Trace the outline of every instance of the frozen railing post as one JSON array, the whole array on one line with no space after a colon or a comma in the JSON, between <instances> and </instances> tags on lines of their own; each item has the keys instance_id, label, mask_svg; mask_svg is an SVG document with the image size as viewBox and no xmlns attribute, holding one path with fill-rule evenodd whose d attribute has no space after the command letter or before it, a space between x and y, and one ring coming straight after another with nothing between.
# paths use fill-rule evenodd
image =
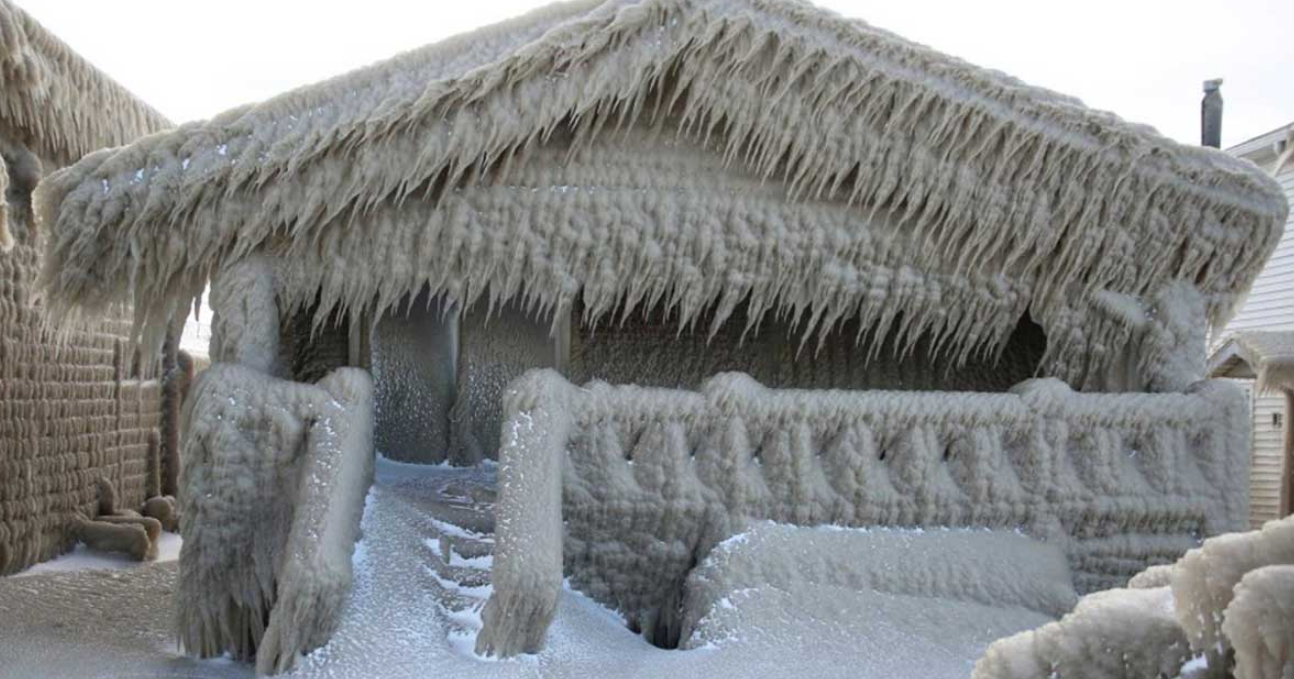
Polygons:
<instances>
[{"instance_id":1,"label":"frozen railing post","mask_svg":"<svg viewBox=\"0 0 1294 679\"><path fill-rule=\"evenodd\" d=\"M290 670L300 656L326 643L335 630L352 581L351 559L366 495L373 475L373 385L367 372L354 368L338 368L313 385L280 379L278 297L274 261L256 253L219 273L213 281L212 365L197 380L183 410L181 550L177 633L186 651L206 658L228 653L241 660L255 659L258 673L269 674Z\"/></svg>"},{"instance_id":2,"label":"frozen railing post","mask_svg":"<svg viewBox=\"0 0 1294 679\"><path fill-rule=\"evenodd\" d=\"M566 444L572 422L568 400L571 387L555 370L534 370L513 382L504 396L498 481L499 489L492 582L494 590L482 613L484 626L477 639L476 652L483 655L509 656L540 651L556 608L562 582L562 477Z\"/></svg>"}]
</instances>

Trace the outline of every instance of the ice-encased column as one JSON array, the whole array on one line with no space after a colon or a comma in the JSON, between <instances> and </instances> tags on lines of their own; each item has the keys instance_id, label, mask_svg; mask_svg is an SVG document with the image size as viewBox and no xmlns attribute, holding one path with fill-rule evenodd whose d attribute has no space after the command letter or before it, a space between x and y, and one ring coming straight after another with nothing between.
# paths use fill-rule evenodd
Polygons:
<instances>
[{"instance_id":1,"label":"ice-encased column","mask_svg":"<svg viewBox=\"0 0 1294 679\"><path fill-rule=\"evenodd\" d=\"M424 294L413 301L406 312L388 315L378 322L371 335L371 364L375 385L376 449L389 458L405 462L435 464L447 460L450 442L450 412L454 401L458 334L458 318L456 309L446 309L440 301L428 302Z\"/></svg>"},{"instance_id":2,"label":"ice-encased column","mask_svg":"<svg viewBox=\"0 0 1294 679\"><path fill-rule=\"evenodd\" d=\"M227 267L212 279L210 301L213 317L209 352L212 363L231 363L243 365L268 375L281 376L280 346L281 334L276 272L273 260L265 255L256 253Z\"/></svg>"}]
</instances>

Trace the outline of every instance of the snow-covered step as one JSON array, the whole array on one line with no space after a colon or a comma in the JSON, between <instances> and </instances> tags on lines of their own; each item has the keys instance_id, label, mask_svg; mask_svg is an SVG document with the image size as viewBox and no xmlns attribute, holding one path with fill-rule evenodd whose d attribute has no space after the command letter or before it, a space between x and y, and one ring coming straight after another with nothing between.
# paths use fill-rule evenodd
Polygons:
<instances>
[{"instance_id":1,"label":"snow-covered step","mask_svg":"<svg viewBox=\"0 0 1294 679\"><path fill-rule=\"evenodd\" d=\"M479 530L440 518L429 518L432 529L440 535L443 535L451 539L456 539L462 541L472 541L492 545L494 541L492 532Z\"/></svg>"},{"instance_id":2,"label":"snow-covered step","mask_svg":"<svg viewBox=\"0 0 1294 679\"><path fill-rule=\"evenodd\" d=\"M440 579L453 582L460 587L471 589L490 586L490 570L484 569L451 565L438 558L429 560L428 568L434 571Z\"/></svg>"},{"instance_id":3,"label":"snow-covered step","mask_svg":"<svg viewBox=\"0 0 1294 679\"><path fill-rule=\"evenodd\" d=\"M443 541L448 543L448 551L442 548L438 553L442 555L442 560L446 554L456 555L460 558L469 560L492 559L494 546L492 542L481 542L476 540L451 537L446 536Z\"/></svg>"},{"instance_id":4,"label":"snow-covered step","mask_svg":"<svg viewBox=\"0 0 1294 679\"><path fill-rule=\"evenodd\" d=\"M457 534L469 536L488 536L494 532L494 516L492 504L463 504L437 496L428 497L410 497L406 500L422 514L454 527L451 531Z\"/></svg>"},{"instance_id":5,"label":"snow-covered step","mask_svg":"<svg viewBox=\"0 0 1294 679\"><path fill-rule=\"evenodd\" d=\"M478 596L469 596L453 592L446 592L438 597L439 604L448 617L450 614L480 608L484 603Z\"/></svg>"},{"instance_id":6,"label":"snow-covered step","mask_svg":"<svg viewBox=\"0 0 1294 679\"><path fill-rule=\"evenodd\" d=\"M483 542L477 539L452 536L437 532L434 538L429 538L426 542L427 548L442 561L451 565L482 568L488 570L492 564L493 542Z\"/></svg>"}]
</instances>

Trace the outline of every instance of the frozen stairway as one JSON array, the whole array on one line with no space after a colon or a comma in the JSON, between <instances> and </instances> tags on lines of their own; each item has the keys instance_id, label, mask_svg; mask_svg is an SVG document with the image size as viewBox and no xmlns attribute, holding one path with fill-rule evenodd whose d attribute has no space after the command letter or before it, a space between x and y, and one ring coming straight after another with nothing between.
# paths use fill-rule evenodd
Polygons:
<instances>
[{"instance_id":1,"label":"frozen stairway","mask_svg":"<svg viewBox=\"0 0 1294 679\"><path fill-rule=\"evenodd\" d=\"M490 574L494 544L494 492L493 475L474 474L468 470L446 470L415 480L393 484L390 488L412 512L404 513L405 521L416 521L416 533L423 537L420 562L430 580L429 586L437 591L435 597L439 611L444 616L449 644L458 652L470 655L481 626L480 612L491 593Z\"/></svg>"},{"instance_id":2,"label":"frozen stairway","mask_svg":"<svg viewBox=\"0 0 1294 679\"><path fill-rule=\"evenodd\" d=\"M490 584L490 568L492 564L493 539L490 534L479 533L471 535L456 534L456 530L463 530L462 526L433 521L433 525L442 530L438 539L428 539L425 543L429 550L427 570L443 591L439 607L448 623L447 634L452 645L458 650L471 653L482 624L481 611L492 592Z\"/></svg>"},{"instance_id":3,"label":"frozen stairway","mask_svg":"<svg viewBox=\"0 0 1294 679\"><path fill-rule=\"evenodd\" d=\"M476 637L481 627L481 612L492 591L490 580L494 547L494 511L496 495L496 474L494 464L465 468L402 464L379 458L375 486L386 510L381 520L381 532L402 536L401 541L412 539L399 548L405 557L397 568L417 594L406 589L397 599L425 601L423 611L434 610L441 622L436 634L445 634L445 640L454 654L472 658Z\"/></svg>"}]
</instances>

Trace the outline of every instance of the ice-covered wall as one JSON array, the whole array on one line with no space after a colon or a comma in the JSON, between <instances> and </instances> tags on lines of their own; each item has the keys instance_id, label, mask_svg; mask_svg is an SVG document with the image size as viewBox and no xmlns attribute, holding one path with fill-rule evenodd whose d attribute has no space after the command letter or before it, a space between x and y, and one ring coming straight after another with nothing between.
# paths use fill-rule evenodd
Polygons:
<instances>
[{"instance_id":1,"label":"ice-covered wall","mask_svg":"<svg viewBox=\"0 0 1294 679\"><path fill-rule=\"evenodd\" d=\"M350 321L339 315L333 315L328 322L316 327L310 310L297 310L283 323L282 344L280 355L286 370L286 375L295 381L309 383L316 382L338 368L352 365L350 359Z\"/></svg>"},{"instance_id":2,"label":"ice-covered wall","mask_svg":"<svg viewBox=\"0 0 1294 679\"><path fill-rule=\"evenodd\" d=\"M502 409L501 398L509 383L531 369L552 367L557 364L557 338L552 335L552 316L531 313L515 302L492 307L485 299L461 313L459 324L458 362L455 383L456 393L452 409L450 460L456 464L473 464L483 459L497 458Z\"/></svg>"},{"instance_id":3,"label":"ice-covered wall","mask_svg":"<svg viewBox=\"0 0 1294 679\"><path fill-rule=\"evenodd\" d=\"M433 464L444 461L448 456L450 436L450 410L454 401L458 334L457 312L443 310L441 304L420 296L410 304L382 318L372 330L370 361L375 384L376 448L385 456L395 460Z\"/></svg>"},{"instance_id":4,"label":"ice-covered wall","mask_svg":"<svg viewBox=\"0 0 1294 679\"><path fill-rule=\"evenodd\" d=\"M161 388L151 360L139 361L129 341L130 325L127 312L115 307L97 309L99 318L55 336L44 303L35 295L45 238L32 222L30 195L50 162L41 159L24 145L7 138L8 128L0 129L0 204L7 204L7 226L12 248L0 243L0 575L10 574L62 554L76 544L79 521L96 515L99 479L107 478L118 491L120 507L138 510L146 498L146 473L150 463L148 437L158 426L162 417Z\"/></svg>"},{"instance_id":5,"label":"ice-covered wall","mask_svg":"<svg viewBox=\"0 0 1294 679\"><path fill-rule=\"evenodd\" d=\"M862 340L857 319L851 319L825 336L804 338L787 320L767 317L757 327L747 330L747 318L743 304L711 335L712 314L704 314L695 325L680 331L676 320L657 307L650 313L635 312L622 319L615 315L596 324L573 323L568 378L578 385L595 379L615 384L694 389L718 372L744 372L769 387L965 391L999 392L1035 375L1047 347L1041 328L1027 318L1020 323L998 357L976 355L960 366L949 356L937 356L930 337L923 337L901 350L892 339L877 345ZM578 308L574 318L582 317Z\"/></svg>"},{"instance_id":6,"label":"ice-covered wall","mask_svg":"<svg viewBox=\"0 0 1294 679\"><path fill-rule=\"evenodd\" d=\"M593 383L575 389L551 371L535 371L512 385L505 399L510 417L501 454L501 480L530 456L552 456L542 446L561 445L563 480L560 496L525 489L525 478L500 486L499 524L515 519L507 511L541 513L543 505L562 504L564 570L574 586L622 612L638 629L671 625L684 577L714 545L759 518L800 525L978 526L1021 529L1064 550L1080 592L1120 585L1145 566L1175 559L1205 536L1243 527L1247 509L1248 419L1242 395L1234 386L1209 380L1179 394L1079 394L1055 380L1030 380L1006 394L923 392L768 390L744 375L724 374L710 379L699 393ZM553 437L523 425L543 413L546 428L569 428L569 436ZM495 571L510 568L506 533L500 532ZM514 593L496 581L496 597L547 596L544 592ZM514 492L531 498L514 506L506 500Z\"/></svg>"}]
</instances>

